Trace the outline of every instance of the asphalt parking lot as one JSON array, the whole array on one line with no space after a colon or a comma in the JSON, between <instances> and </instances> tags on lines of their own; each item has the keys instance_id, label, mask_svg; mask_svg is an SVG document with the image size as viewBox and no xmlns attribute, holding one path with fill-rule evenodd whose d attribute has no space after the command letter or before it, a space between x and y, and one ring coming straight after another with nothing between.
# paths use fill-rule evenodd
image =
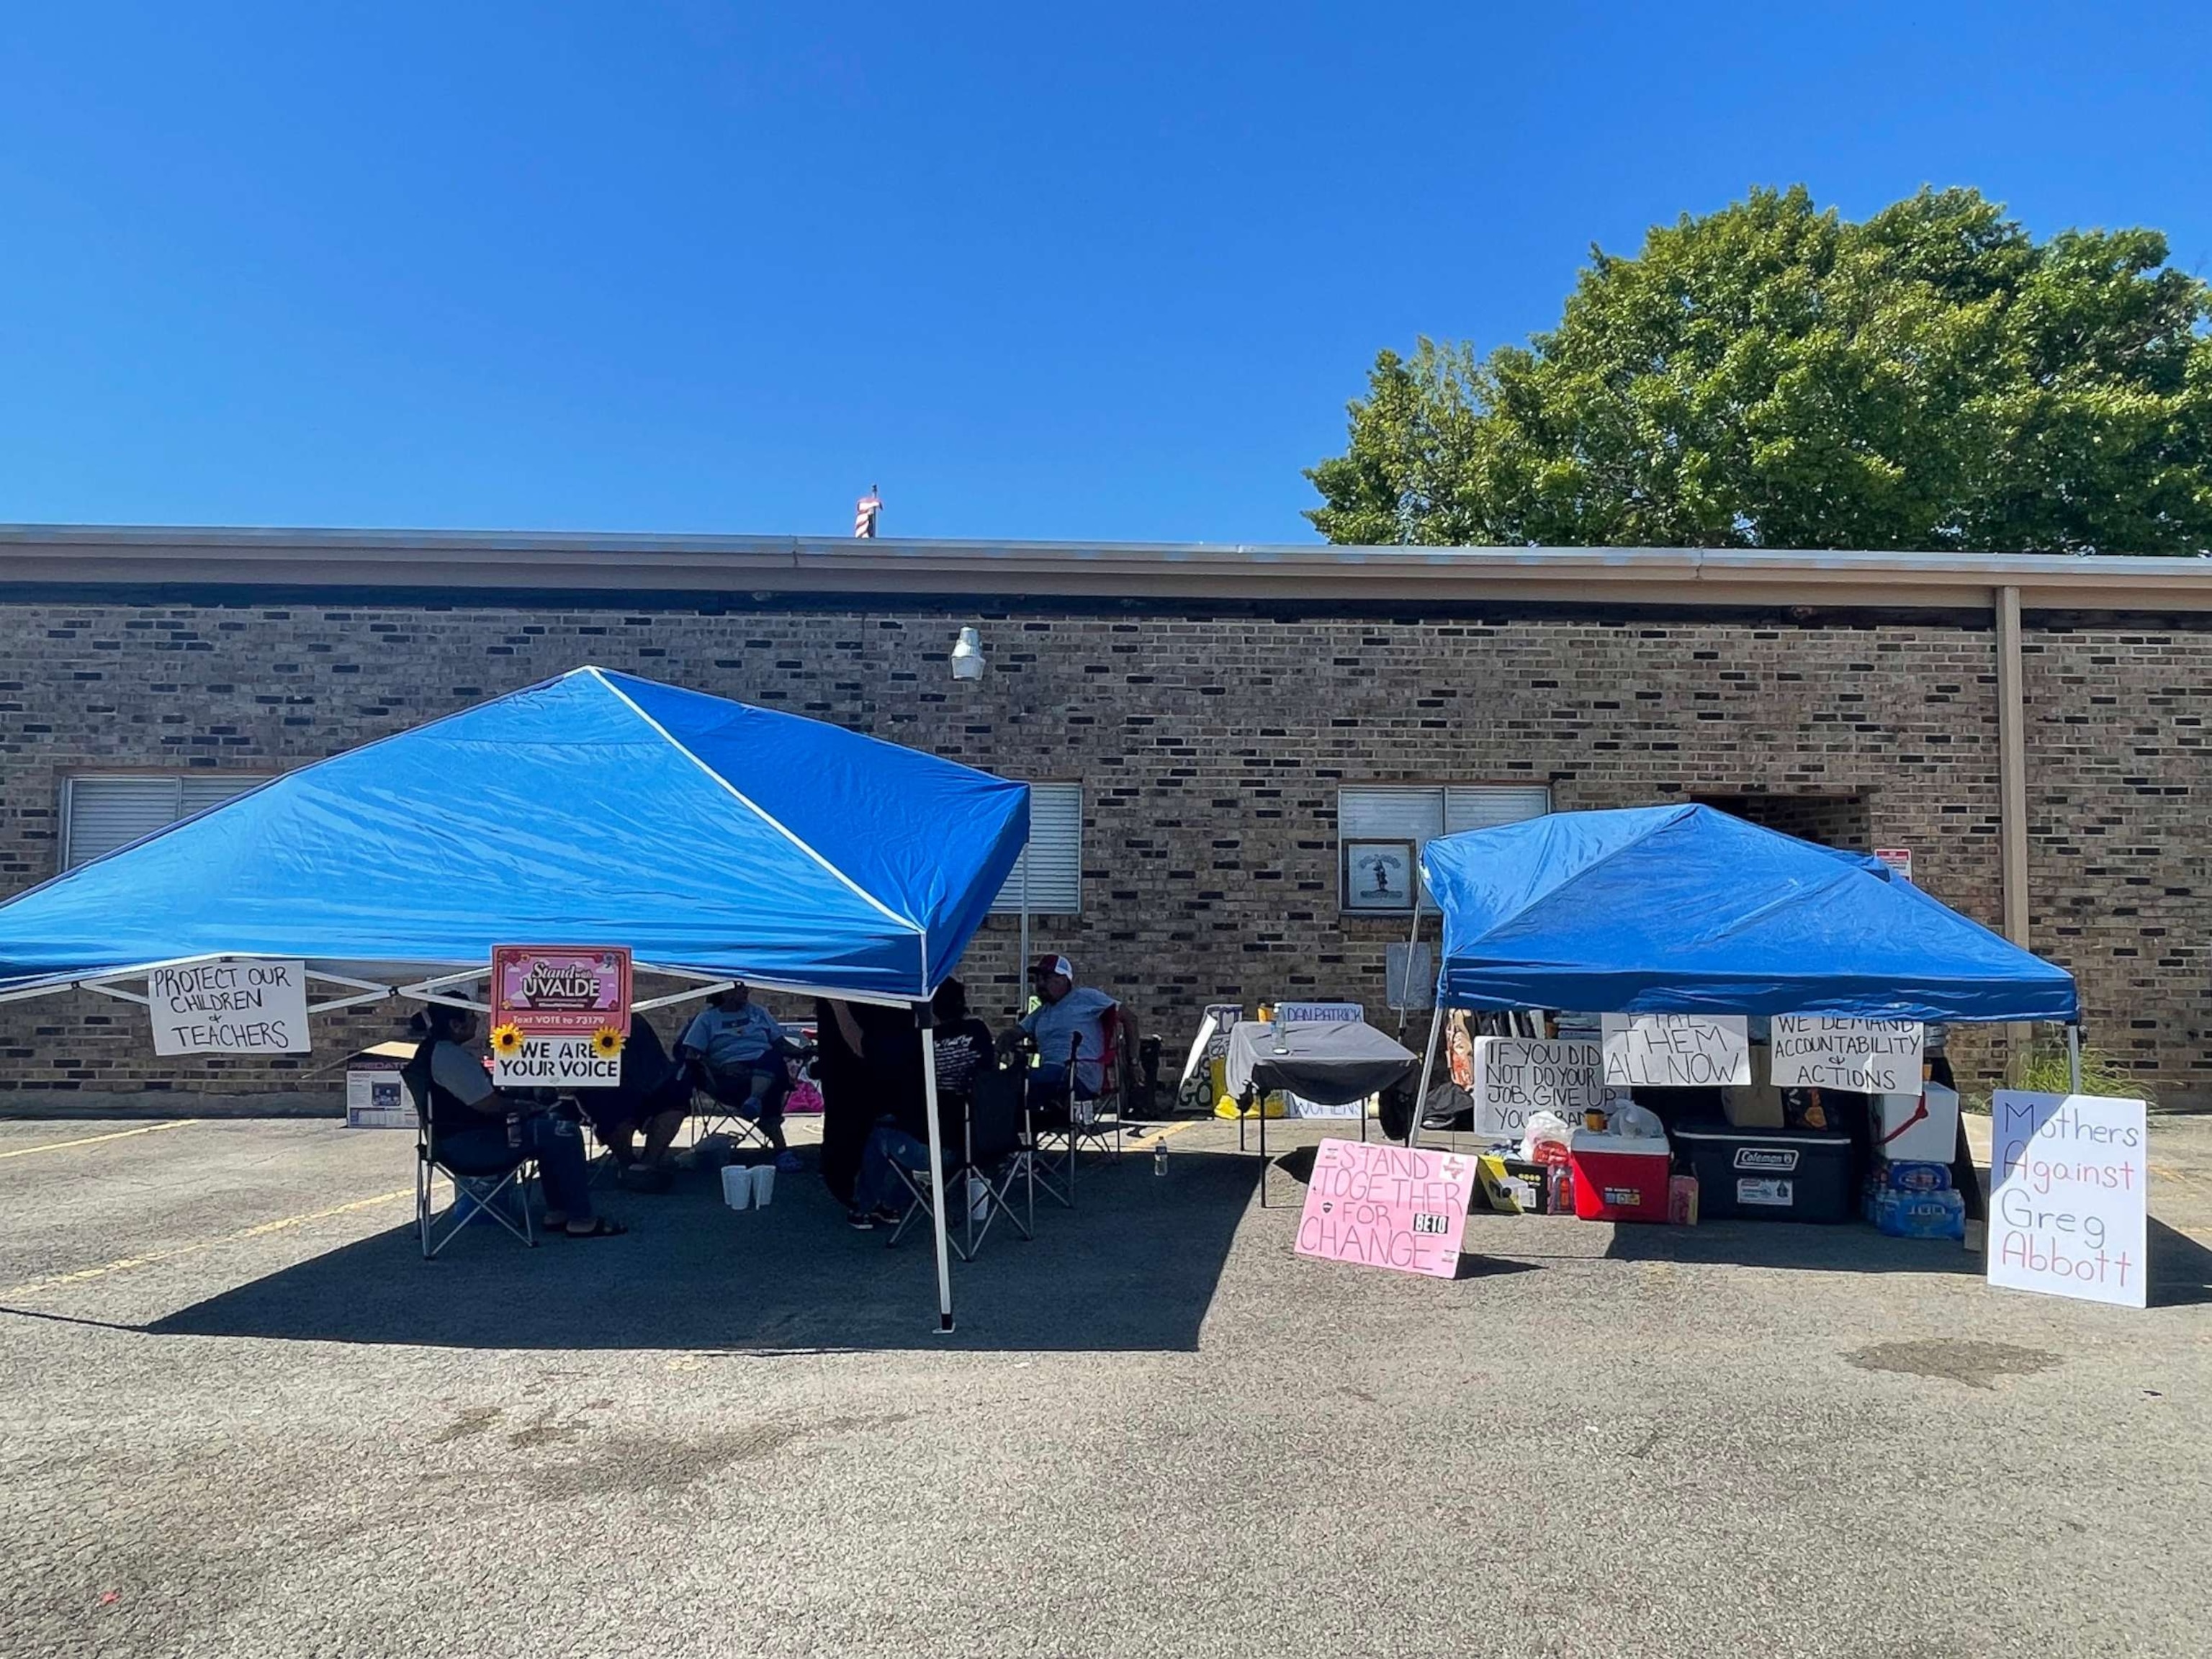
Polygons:
<instances>
[{"instance_id":1,"label":"asphalt parking lot","mask_svg":"<svg viewBox=\"0 0 2212 1659\"><path fill-rule=\"evenodd\" d=\"M410 1236L412 1138L316 1121L0 1124L0 1650L10 1654L967 1654L2190 1655L2212 1650L2203 1526L2212 1492L2212 1120L2161 1120L2153 1133L2152 1309L2142 1313L1990 1291L1965 1251L1843 1230L1741 1224L1639 1230L1540 1218L1474 1217L1458 1281L1416 1279L1293 1257L1296 1181L1278 1172L1267 1211L1231 1127L1204 1124L1097 1176L1074 1211L1045 1209L1035 1243L998 1237L957 1274L960 1330L937 1335L928 1249L851 1232L811 1176L785 1176L768 1212L727 1212L698 1176L669 1196L611 1199L632 1236L524 1249L480 1229L425 1267Z\"/></svg>"}]
</instances>

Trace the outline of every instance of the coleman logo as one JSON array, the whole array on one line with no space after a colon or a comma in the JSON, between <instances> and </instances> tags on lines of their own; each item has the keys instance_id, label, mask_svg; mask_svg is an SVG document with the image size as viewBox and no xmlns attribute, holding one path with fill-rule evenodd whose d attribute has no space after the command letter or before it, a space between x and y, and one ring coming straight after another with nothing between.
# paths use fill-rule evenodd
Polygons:
<instances>
[{"instance_id":1,"label":"coleman logo","mask_svg":"<svg viewBox=\"0 0 2212 1659\"><path fill-rule=\"evenodd\" d=\"M1745 1147L1736 1151L1734 1167L1740 1170L1792 1171L1797 1167L1799 1154L1794 1150Z\"/></svg>"}]
</instances>

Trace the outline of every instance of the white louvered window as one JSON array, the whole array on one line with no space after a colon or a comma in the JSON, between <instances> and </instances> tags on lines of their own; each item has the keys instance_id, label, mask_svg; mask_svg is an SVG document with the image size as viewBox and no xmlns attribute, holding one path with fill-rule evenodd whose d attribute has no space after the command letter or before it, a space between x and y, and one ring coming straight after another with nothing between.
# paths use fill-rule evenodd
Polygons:
<instances>
[{"instance_id":1,"label":"white louvered window","mask_svg":"<svg viewBox=\"0 0 2212 1659\"><path fill-rule=\"evenodd\" d=\"M72 869L260 785L265 777L225 774L79 775L66 779L64 785L62 838L64 869Z\"/></svg>"},{"instance_id":2,"label":"white louvered window","mask_svg":"<svg viewBox=\"0 0 2212 1659\"><path fill-rule=\"evenodd\" d=\"M1031 782L1030 840L993 907L994 914L1018 914L1024 908L1024 882L1027 881L1027 908L1032 915L1076 915L1080 913L1082 859L1083 796L1079 781Z\"/></svg>"},{"instance_id":3,"label":"white louvered window","mask_svg":"<svg viewBox=\"0 0 2212 1659\"><path fill-rule=\"evenodd\" d=\"M1428 841L1438 836L1516 822L1550 811L1549 789L1540 786L1376 786L1343 787L1339 793L1339 842L1364 840L1401 840L1413 842L1416 868ZM1424 893L1422 908L1434 912ZM1340 860L1340 883L1346 878Z\"/></svg>"}]
</instances>

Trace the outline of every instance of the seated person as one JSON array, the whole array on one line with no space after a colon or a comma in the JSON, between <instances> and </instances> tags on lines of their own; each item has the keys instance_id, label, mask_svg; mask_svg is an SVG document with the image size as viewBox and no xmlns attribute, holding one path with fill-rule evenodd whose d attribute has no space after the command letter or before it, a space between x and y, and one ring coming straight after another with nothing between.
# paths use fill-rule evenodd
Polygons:
<instances>
[{"instance_id":1,"label":"seated person","mask_svg":"<svg viewBox=\"0 0 2212 1659\"><path fill-rule=\"evenodd\" d=\"M597 1135L627 1175L633 1168L653 1173L653 1178L665 1184L671 1149L690 1105L690 1086L682 1070L668 1054L654 1026L641 1013L633 1013L622 1057L621 1081L615 1088L578 1090L576 1098ZM635 1142L641 1130L646 1139L641 1155Z\"/></svg>"},{"instance_id":2,"label":"seated person","mask_svg":"<svg viewBox=\"0 0 2212 1659\"><path fill-rule=\"evenodd\" d=\"M799 1042L764 1009L750 1001L749 986L741 982L712 998L679 1038L678 1055L701 1062L710 1092L746 1117L755 1119L777 1152L785 1150L782 1104L792 1086L786 1057L798 1050Z\"/></svg>"},{"instance_id":3,"label":"seated person","mask_svg":"<svg viewBox=\"0 0 2212 1659\"><path fill-rule=\"evenodd\" d=\"M1039 957L1031 967L1030 978L1041 1003L1019 1022L1018 1033L1035 1041L1038 1062L1030 1073L1028 1099L1032 1110L1066 1109L1073 1053L1074 1100L1096 1100L1103 1091L1104 1018L1121 1006L1101 991L1075 984L1072 964L1065 956L1048 954ZM1124 1042L1134 1042L1133 1024L1121 1013ZM1004 1041L1010 1045L1015 1037L1011 1032Z\"/></svg>"},{"instance_id":4,"label":"seated person","mask_svg":"<svg viewBox=\"0 0 2212 1659\"><path fill-rule=\"evenodd\" d=\"M577 1125L495 1088L479 1055L472 1048L476 1024L471 1010L435 1004L411 1021L411 1029L422 1036L414 1060L423 1064L434 1156L464 1170L500 1169L525 1156L537 1159L545 1205L542 1223L548 1231L585 1238L616 1236L628 1231L619 1224L594 1215L589 1194L581 1137ZM520 1146L510 1145L507 1118L519 1113Z\"/></svg>"},{"instance_id":5,"label":"seated person","mask_svg":"<svg viewBox=\"0 0 2212 1659\"><path fill-rule=\"evenodd\" d=\"M931 1000L933 1016L933 1060L940 1097L949 1094L965 1099L977 1074L994 1065L994 1042L989 1026L970 1012L963 984L957 979L946 979Z\"/></svg>"},{"instance_id":6,"label":"seated person","mask_svg":"<svg viewBox=\"0 0 2212 1659\"><path fill-rule=\"evenodd\" d=\"M848 1215L848 1224L858 1230L898 1224L908 1206L906 1188L891 1167L895 1164L919 1175L929 1169L923 1101L920 1093L902 1092L900 1109L880 1115L864 1146ZM940 1146L949 1167L964 1157L966 1105L976 1076L994 1062L989 1027L969 1013L963 986L948 979L932 999L935 1019L933 1054L937 1076ZM835 1005L841 1025L850 1018L850 1010L842 1004ZM858 1030L842 1035L857 1046Z\"/></svg>"}]
</instances>

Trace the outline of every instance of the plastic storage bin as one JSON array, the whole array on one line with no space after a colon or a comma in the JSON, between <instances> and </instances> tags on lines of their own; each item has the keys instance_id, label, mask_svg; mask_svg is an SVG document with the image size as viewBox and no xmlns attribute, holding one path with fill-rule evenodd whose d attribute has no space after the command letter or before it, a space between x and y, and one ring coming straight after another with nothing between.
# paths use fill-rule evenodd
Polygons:
<instances>
[{"instance_id":1,"label":"plastic storage bin","mask_svg":"<svg viewBox=\"0 0 2212 1659\"><path fill-rule=\"evenodd\" d=\"M1668 1141L1663 1138L1626 1137L1583 1129L1574 1131L1568 1144L1573 1177L1575 1213L1579 1218L1665 1223L1668 1218L1669 1184L1673 1160Z\"/></svg>"},{"instance_id":2,"label":"plastic storage bin","mask_svg":"<svg viewBox=\"0 0 2212 1659\"><path fill-rule=\"evenodd\" d=\"M1831 1223L1849 1219L1852 1207L1852 1146L1844 1133L1802 1130L1765 1131L1702 1126L1675 1127L1673 1139L1698 1179L1701 1219L1739 1218Z\"/></svg>"}]
</instances>

